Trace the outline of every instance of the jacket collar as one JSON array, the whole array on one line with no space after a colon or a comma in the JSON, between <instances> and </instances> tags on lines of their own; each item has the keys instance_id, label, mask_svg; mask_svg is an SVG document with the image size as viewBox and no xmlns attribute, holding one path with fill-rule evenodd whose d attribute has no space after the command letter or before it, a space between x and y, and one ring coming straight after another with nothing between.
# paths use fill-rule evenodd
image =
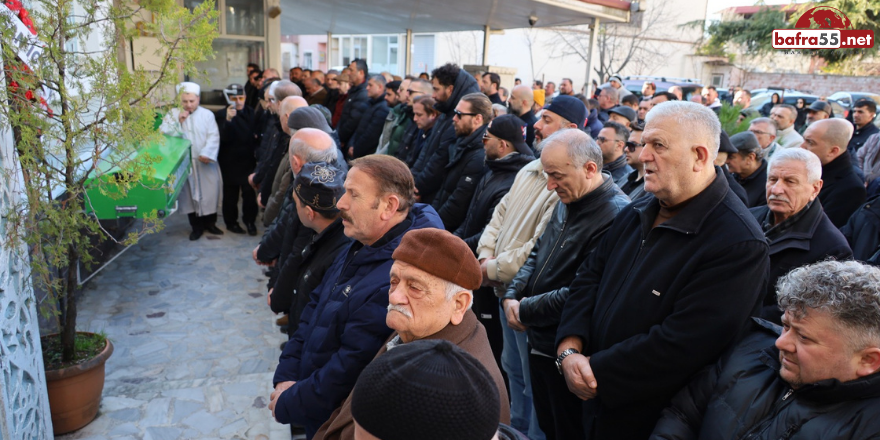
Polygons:
<instances>
[{"instance_id":1,"label":"jacket collar","mask_svg":"<svg viewBox=\"0 0 880 440\"><path fill-rule=\"evenodd\" d=\"M484 124L469 135L458 138L455 143L450 146L450 158L446 168L448 168L455 164L457 160L463 156L464 152L471 150L482 149L482 138L487 128L487 124Z\"/></svg>"},{"instance_id":2,"label":"jacket collar","mask_svg":"<svg viewBox=\"0 0 880 440\"><path fill-rule=\"evenodd\" d=\"M761 211L765 212L763 219L759 219L770 243L770 253L774 254L785 249L794 248L798 249L809 250L811 240L822 218L823 211L821 204L817 198L801 211L778 225L766 229L772 217L769 207L763 206Z\"/></svg>"},{"instance_id":3,"label":"jacket collar","mask_svg":"<svg viewBox=\"0 0 880 440\"><path fill-rule=\"evenodd\" d=\"M476 331L478 322L473 310L467 310L464 315L462 320L458 325L448 324L442 329L436 333L421 339L424 340L445 340L450 342L459 347L466 341L471 338ZM386 345L387 350L404 344L399 338L399 333L395 331Z\"/></svg>"},{"instance_id":4,"label":"jacket collar","mask_svg":"<svg viewBox=\"0 0 880 440\"><path fill-rule=\"evenodd\" d=\"M766 181L766 170L768 166L767 160L762 159L762 163L752 174L747 177L743 178L740 177L739 174L735 174L737 182L743 184L747 183L758 178L758 177L763 175Z\"/></svg>"},{"instance_id":5,"label":"jacket collar","mask_svg":"<svg viewBox=\"0 0 880 440\"><path fill-rule=\"evenodd\" d=\"M608 195L617 192L618 190L610 173L606 171L602 171L603 183L581 198L568 204L568 209L570 213L579 211L582 209L590 209L591 206L595 201L607 199Z\"/></svg>"},{"instance_id":6,"label":"jacket collar","mask_svg":"<svg viewBox=\"0 0 880 440\"><path fill-rule=\"evenodd\" d=\"M832 182L841 178L851 171L852 165L850 152L844 151L845 152L832 161L822 167L822 176L826 183L826 184Z\"/></svg>"},{"instance_id":7,"label":"jacket collar","mask_svg":"<svg viewBox=\"0 0 880 440\"><path fill-rule=\"evenodd\" d=\"M619 157L613 161L609 163L605 163L603 166L603 171L613 171L626 166L626 158L625 154Z\"/></svg>"},{"instance_id":8,"label":"jacket collar","mask_svg":"<svg viewBox=\"0 0 880 440\"><path fill-rule=\"evenodd\" d=\"M716 176L709 186L696 196L673 218L658 226L674 230L688 235L700 233L702 225L715 209L725 198L730 189L726 178L720 168L715 166ZM645 202L637 203L633 206L639 213L643 231L646 237L660 209L659 200L655 197L646 197Z\"/></svg>"}]
</instances>

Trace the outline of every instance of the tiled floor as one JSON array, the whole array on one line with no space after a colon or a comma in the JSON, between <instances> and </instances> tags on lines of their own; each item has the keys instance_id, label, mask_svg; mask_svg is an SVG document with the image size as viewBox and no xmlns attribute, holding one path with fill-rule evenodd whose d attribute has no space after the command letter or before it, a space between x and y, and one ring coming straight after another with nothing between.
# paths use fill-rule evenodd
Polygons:
<instances>
[{"instance_id":1,"label":"tiled floor","mask_svg":"<svg viewBox=\"0 0 880 440\"><path fill-rule=\"evenodd\" d=\"M286 339L274 324L274 317L266 304L265 277L251 259L251 251L260 238L228 233L221 236L206 234L196 242L188 241L189 227L184 215L176 214L166 220L164 231L145 237L90 281L79 303L79 330L105 331L113 342L115 351L106 364L106 382L98 418L88 426L74 433L59 437L66 440L131 439L154 440L197 439L291 439L287 427L274 422L267 408L272 376L280 353L279 344Z\"/></svg>"}]
</instances>

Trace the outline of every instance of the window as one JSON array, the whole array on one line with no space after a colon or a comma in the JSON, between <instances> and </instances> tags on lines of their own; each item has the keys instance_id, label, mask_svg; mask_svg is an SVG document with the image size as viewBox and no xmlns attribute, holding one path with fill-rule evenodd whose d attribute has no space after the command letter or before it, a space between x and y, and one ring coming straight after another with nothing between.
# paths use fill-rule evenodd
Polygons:
<instances>
[{"instance_id":1,"label":"window","mask_svg":"<svg viewBox=\"0 0 880 440\"><path fill-rule=\"evenodd\" d=\"M399 74L398 53L398 36L376 36L372 38L371 56L369 62L370 72L377 72L387 71L393 74Z\"/></svg>"},{"instance_id":2,"label":"window","mask_svg":"<svg viewBox=\"0 0 880 440\"><path fill-rule=\"evenodd\" d=\"M199 79L195 80L202 86L202 104L208 105L212 103L208 96L209 90L220 91L233 83L243 85L247 82L246 69L247 63L255 63L261 66L265 66L265 44L261 41L248 41L218 38L213 41L213 52L217 54L215 58L196 63L196 68L205 74L210 82L210 86L206 81ZM222 93L215 94L222 99ZM186 81L191 80L187 75Z\"/></svg>"},{"instance_id":3,"label":"window","mask_svg":"<svg viewBox=\"0 0 880 440\"><path fill-rule=\"evenodd\" d=\"M712 85L716 87L721 87L723 83L724 74L713 74L712 77Z\"/></svg>"},{"instance_id":4,"label":"window","mask_svg":"<svg viewBox=\"0 0 880 440\"><path fill-rule=\"evenodd\" d=\"M255 36L264 36L264 29L265 21L263 5L263 1L241 0L225 0L226 34L234 35Z\"/></svg>"},{"instance_id":5,"label":"window","mask_svg":"<svg viewBox=\"0 0 880 440\"><path fill-rule=\"evenodd\" d=\"M414 76L426 71L430 73L435 67L434 57L435 47L434 35L415 35L413 39L413 54L412 69Z\"/></svg>"},{"instance_id":6,"label":"window","mask_svg":"<svg viewBox=\"0 0 880 440\"><path fill-rule=\"evenodd\" d=\"M313 61L312 52L308 51L310 52L305 52L303 53L303 57L302 68L311 70L312 69Z\"/></svg>"}]
</instances>

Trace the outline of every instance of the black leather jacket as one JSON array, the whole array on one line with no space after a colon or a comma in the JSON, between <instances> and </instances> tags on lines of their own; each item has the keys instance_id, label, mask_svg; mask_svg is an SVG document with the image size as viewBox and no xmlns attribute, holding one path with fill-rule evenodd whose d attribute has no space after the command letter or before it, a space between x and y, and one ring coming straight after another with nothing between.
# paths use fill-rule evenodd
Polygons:
<instances>
[{"instance_id":1,"label":"black leather jacket","mask_svg":"<svg viewBox=\"0 0 880 440\"><path fill-rule=\"evenodd\" d=\"M574 278L578 268L596 246L619 212L630 203L629 199L615 184L609 173L604 172L604 183L579 200L568 204L558 203L544 232L536 243L527 260L511 283L504 298L520 299L520 320L526 326L530 346L537 351L555 357L555 343L556 331L569 291L569 285Z\"/></svg>"}]
</instances>

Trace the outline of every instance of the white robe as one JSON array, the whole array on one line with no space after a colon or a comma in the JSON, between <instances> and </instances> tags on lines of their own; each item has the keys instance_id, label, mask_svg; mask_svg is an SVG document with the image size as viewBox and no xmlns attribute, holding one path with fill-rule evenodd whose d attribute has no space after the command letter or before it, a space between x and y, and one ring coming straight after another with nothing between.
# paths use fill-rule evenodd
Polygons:
<instances>
[{"instance_id":1,"label":"white robe","mask_svg":"<svg viewBox=\"0 0 880 440\"><path fill-rule=\"evenodd\" d=\"M188 140L192 143L191 152L192 171L179 195L179 208L182 214L195 213L199 216L207 216L218 212L222 190L222 179L217 159L220 140L218 127L213 113L203 107L199 107L181 124L179 120L180 110L175 108L165 115L160 130L167 135L181 137ZM211 162L204 164L198 160L199 156L207 157Z\"/></svg>"}]
</instances>

